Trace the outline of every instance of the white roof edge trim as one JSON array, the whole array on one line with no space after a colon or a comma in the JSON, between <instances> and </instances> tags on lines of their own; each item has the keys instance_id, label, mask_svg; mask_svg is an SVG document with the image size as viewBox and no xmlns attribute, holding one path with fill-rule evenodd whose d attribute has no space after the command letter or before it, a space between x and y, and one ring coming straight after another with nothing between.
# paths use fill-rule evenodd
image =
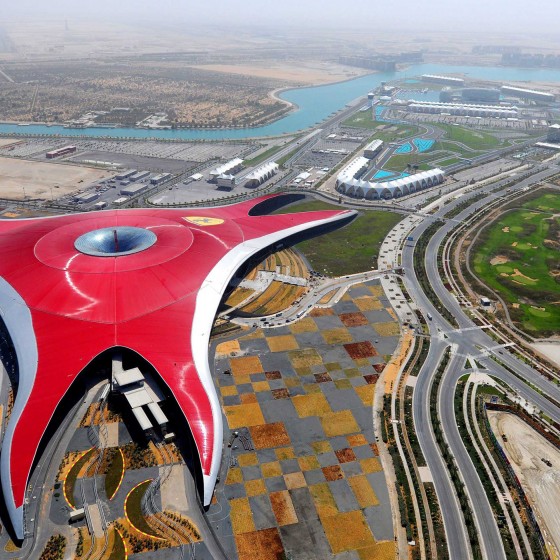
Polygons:
<instances>
[{"instance_id":1,"label":"white roof edge trim","mask_svg":"<svg viewBox=\"0 0 560 560\"><path fill-rule=\"evenodd\" d=\"M254 239L242 243L226 254L214 267L210 272L203 283L197 295L191 330L191 341L193 361L200 380L207 394L211 404L214 427L213 453L210 474L203 473L204 497L203 502L206 507L211 501L222 458L223 429L222 418L222 413L209 364L208 347L214 317L224 293L231 279L237 270L247 259L266 247L294 234L323 225L342 220L357 213L353 211L348 211L342 214L329 218L295 226Z\"/></svg>"},{"instance_id":2,"label":"white roof edge trim","mask_svg":"<svg viewBox=\"0 0 560 560\"><path fill-rule=\"evenodd\" d=\"M19 372L19 385L11 416L6 429L2 447L0 470L2 481L2 489L6 506L14 531L18 538L23 539L24 535L23 519L24 515L24 505L16 509L12 488L10 466L11 460L11 446L18 421L24 410L34 385L38 366L38 349L30 309L18 293L4 278L0 277L0 313L12 338L18 362Z\"/></svg>"}]
</instances>

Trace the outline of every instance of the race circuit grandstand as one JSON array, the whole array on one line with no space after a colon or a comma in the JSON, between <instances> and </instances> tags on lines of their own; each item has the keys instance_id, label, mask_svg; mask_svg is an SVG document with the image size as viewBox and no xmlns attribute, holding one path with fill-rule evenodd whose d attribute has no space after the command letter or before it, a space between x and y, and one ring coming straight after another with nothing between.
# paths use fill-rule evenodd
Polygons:
<instances>
[{"instance_id":1,"label":"race circuit grandstand","mask_svg":"<svg viewBox=\"0 0 560 560\"><path fill-rule=\"evenodd\" d=\"M370 161L364 157L358 157L345 167L337 177L336 186L337 191L350 197L363 198L370 200L396 198L426 189L443 183L445 179L445 173L439 168L418 173L386 182L370 182L359 178L367 171Z\"/></svg>"}]
</instances>

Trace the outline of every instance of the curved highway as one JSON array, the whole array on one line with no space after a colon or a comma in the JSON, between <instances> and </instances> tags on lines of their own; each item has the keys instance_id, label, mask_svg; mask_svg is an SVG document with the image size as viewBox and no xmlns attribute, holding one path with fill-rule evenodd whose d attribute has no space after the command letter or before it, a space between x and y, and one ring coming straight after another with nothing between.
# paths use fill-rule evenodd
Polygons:
<instances>
[{"instance_id":1,"label":"curved highway","mask_svg":"<svg viewBox=\"0 0 560 560\"><path fill-rule=\"evenodd\" d=\"M545 394L549 395L560 402L560 389L533 369L510 354L466 316L456 299L445 287L437 267L437 252L447 234L476 209L483 208L500 196L489 192L510 179L482 187L476 192L487 192L488 196L474 203L451 220L446 221L431 239L426 250L425 265L428 278L443 307L452 313L459 326L456 330L443 318L419 286L413 266L413 246L404 245L402 255L402 265L406 273L404 280L409 294L425 315L429 312L433 318L429 323L431 338L430 350L418 377L413 397L413 417L418 439L433 478L444 521L451 558L461 559L471 557L464 521L455 493L434 436L429 413L430 395L433 376L447 347L452 344L454 354L442 379L438 397L438 404L443 431L455 458L469 496L479 535L484 559L505 560L505 553L496 522L478 475L463 444L456 425L453 402L456 383L461 374L466 356L473 356L488 369L491 374L505 382L523 397L556 420L560 420L560 409L522 380L527 380ZM410 233L416 240L429 226L433 219L441 218L467 198L459 198L425 219ZM512 191L518 191L558 173L557 169L540 167L533 170L534 174L512 187ZM492 354L517 373L518 377L490 358Z\"/></svg>"}]
</instances>

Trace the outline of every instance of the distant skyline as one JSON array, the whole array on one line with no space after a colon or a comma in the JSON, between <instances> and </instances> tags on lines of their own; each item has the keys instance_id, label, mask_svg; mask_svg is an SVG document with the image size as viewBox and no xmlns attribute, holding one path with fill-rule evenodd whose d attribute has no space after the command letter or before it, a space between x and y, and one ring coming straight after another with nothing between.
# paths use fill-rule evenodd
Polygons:
<instances>
[{"instance_id":1,"label":"distant skyline","mask_svg":"<svg viewBox=\"0 0 560 560\"><path fill-rule=\"evenodd\" d=\"M499 32L556 33L560 45L558 26L560 19L560 2L556 0L541 0L532 3L524 0L428 0L423 2L416 0L400 0L394 3L368 0L259 0L208 0L204 2L194 2L187 0L100 0L86 4L75 0L19 0L2 2L0 6L0 26L2 20L24 17L32 19L44 17L90 18L128 20L149 20L155 22L194 24L241 25L282 25L320 27L371 28L372 34L381 29L433 30L439 28L457 31L492 31Z\"/></svg>"}]
</instances>

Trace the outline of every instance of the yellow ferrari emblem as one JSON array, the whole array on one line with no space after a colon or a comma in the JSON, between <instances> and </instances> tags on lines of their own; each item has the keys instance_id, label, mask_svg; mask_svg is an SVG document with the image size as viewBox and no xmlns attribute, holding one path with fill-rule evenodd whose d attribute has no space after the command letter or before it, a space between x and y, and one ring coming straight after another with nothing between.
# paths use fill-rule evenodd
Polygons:
<instances>
[{"instance_id":1,"label":"yellow ferrari emblem","mask_svg":"<svg viewBox=\"0 0 560 560\"><path fill-rule=\"evenodd\" d=\"M224 223L224 219L206 217L194 216L190 216L188 217L183 217L186 221L195 225L202 226L214 226L219 225Z\"/></svg>"}]
</instances>

